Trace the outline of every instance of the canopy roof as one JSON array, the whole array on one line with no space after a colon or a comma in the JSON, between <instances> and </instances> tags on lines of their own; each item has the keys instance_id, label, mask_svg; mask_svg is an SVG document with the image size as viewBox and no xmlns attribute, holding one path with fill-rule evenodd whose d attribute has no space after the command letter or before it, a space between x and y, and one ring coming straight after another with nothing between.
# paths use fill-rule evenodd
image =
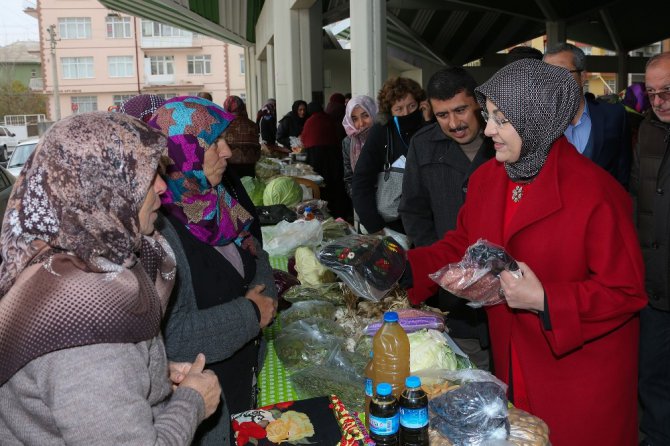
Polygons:
<instances>
[{"instance_id":1,"label":"canopy roof","mask_svg":"<svg viewBox=\"0 0 670 446\"><path fill-rule=\"evenodd\" d=\"M559 0L387 0L388 39L391 44L410 41L408 45L434 59L449 65L461 65L546 34L547 22L565 23L566 35L568 39L614 51L627 52L670 37L670 27L667 23L670 12L670 1L582 0L578 3ZM102 0L102 4L111 9L159 21L244 46L252 45L255 41L255 26L264 0ZM349 0L322 0L324 26L349 17Z\"/></svg>"}]
</instances>

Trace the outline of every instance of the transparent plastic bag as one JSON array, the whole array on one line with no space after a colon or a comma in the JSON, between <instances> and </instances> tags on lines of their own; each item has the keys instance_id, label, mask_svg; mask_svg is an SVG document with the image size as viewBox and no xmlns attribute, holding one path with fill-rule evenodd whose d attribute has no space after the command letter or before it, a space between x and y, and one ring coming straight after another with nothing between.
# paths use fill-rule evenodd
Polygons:
<instances>
[{"instance_id":1,"label":"transparent plastic bag","mask_svg":"<svg viewBox=\"0 0 670 446\"><path fill-rule=\"evenodd\" d=\"M328 283L317 285L306 285L302 284L291 288L284 293L283 298L287 301L293 303L304 301L317 300L326 301L338 306L342 306L345 305L344 299L345 285L339 281L335 283Z\"/></svg>"},{"instance_id":2,"label":"transparent plastic bag","mask_svg":"<svg viewBox=\"0 0 670 446\"><path fill-rule=\"evenodd\" d=\"M274 341L274 346L277 356L287 371L294 372L316 365L323 365L333 353L344 341L342 338L324 333L306 324L297 329L289 330L282 330Z\"/></svg>"},{"instance_id":3,"label":"transparent plastic bag","mask_svg":"<svg viewBox=\"0 0 670 446\"><path fill-rule=\"evenodd\" d=\"M290 223L283 220L271 228L264 230L264 248L269 255L274 256L291 256L297 248L301 246L316 246L320 244L323 238L323 234L320 222L313 220L309 221L303 220L297 220Z\"/></svg>"},{"instance_id":4,"label":"transparent plastic bag","mask_svg":"<svg viewBox=\"0 0 670 446\"><path fill-rule=\"evenodd\" d=\"M322 264L335 272L352 290L357 295L367 300L379 301L393 288L404 272L406 260L405 250L391 237L352 234L335 240L322 247L317 253L317 258Z\"/></svg>"},{"instance_id":5,"label":"transparent plastic bag","mask_svg":"<svg viewBox=\"0 0 670 446\"><path fill-rule=\"evenodd\" d=\"M295 254L295 269L297 273L297 277L301 284L314 286L325 283L331 283L336 281L336 278L332 271L322 265L317 259L312 248L301 246L296 249Z\"/></svg>"},{"instance_id":6,"label":"transparent plastic bag","mask_svg":"<svg viewBox=\"0 0 670 446\"><path fill-rule=\"evenodd\" d=\"M337 395L349 411L355 411L360 413L364 412L364 379L353 374L325 365L318 365L310 367L291 374L290 379L295 389L299 399L305 399L320 396L327 396L333 394Z\"/></svg>"},{"instance_id":7,"label":"transparent plastic bag","mask_svg":"<svg viewBox=\"0 0 670 446\"><path fill-rule=\"evenodd\" d=\"M504 269L515 274L520 274L516 261L501 247L481 239L468 248L461 262L449 264L429 276L434 281L447 291L459 297L469 300L468 306L476 308L486 305L494 305L504 301L504 296L501 292L499 275Z\"/></svg>"},{"instance_id":8,"label":"transparent plastic bag","mask_svg":"<svg viewBox=\"0 0 670 446\"><path fill-rule=\"evenodd\" d=\"M295 321L312 317L320 317L326 319L334 320L334 317L336 310L335 306L328 302L315 300L313 301L305 301L296 303L286 310L280 312L277 318L283 328Z\"/></svg>"},{"instance_id":9,"label":"transparent plastic bag","mask_svg":"<svg viewBox=\"0 0 670 446\"><path fill-rule=\"evenodd\" d=\"M452 443L459 445L482 445L491 440L506 440L509 434L510 428L507 416L507 410L508 402L503 389L493 381L469 381L463 383L456 389L442 393L428 402L431 415L430 425L449 438Z\"/></svg>"}]
</instances>

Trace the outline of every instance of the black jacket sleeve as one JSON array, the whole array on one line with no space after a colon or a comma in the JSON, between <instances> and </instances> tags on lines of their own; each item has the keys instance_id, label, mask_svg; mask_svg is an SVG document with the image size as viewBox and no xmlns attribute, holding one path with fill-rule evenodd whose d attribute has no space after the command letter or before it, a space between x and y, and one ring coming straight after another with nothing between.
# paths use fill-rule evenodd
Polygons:
<instances>
[{"instance_id":1,"label":"black jacket sleeve","mask_svg":"<svg viewBox=\"0 0 670 446\"><path fill-rule=\"evenodd\" d=\"M353 169L351 165L350 153L351 145L351 141L350 137L347 137L342 140L342 147L343 163L344 173L343 178L346 191L350 198L352 195L352 187Z\"/></svg>"},{"instance_id":2,"label":"black jacket sleeve","mask_svg":"<svg viewBox=\"0 0 670 446\"><path fill-rule=\"evenodd\" d=\"M276 141L285 147L291 149L289 135L290 137L290 117L286 116L280 120L278 126L276 134Z\"/></svg>"},{"instance_id":3,"label":"black jacket sleeve","mask_svg":"<svg viewBox=\"0 0 670 446\"><path fill-rule=\"evenodd\" d=\"M369 233L380 231L385 227L385 222L377 210L376 197L376 186L378 174L383 171L385 149L387 142L386 126L375 124L370 130L369 135L358 159L352 179L352 197L354 208L361 222Z\"/></svg>"}]
</instances>

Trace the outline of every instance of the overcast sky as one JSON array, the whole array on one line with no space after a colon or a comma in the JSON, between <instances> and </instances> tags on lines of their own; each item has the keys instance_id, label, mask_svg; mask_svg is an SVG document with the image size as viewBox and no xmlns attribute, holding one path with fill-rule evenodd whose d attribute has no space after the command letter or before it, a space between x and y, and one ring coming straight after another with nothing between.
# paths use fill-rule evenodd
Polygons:
<instances>
[{"instance_id":1,"label":"overcast sky","mask_svg":"<svg viewBox=\"0 0 670 446\"><path fill-rule=\"evenodd\" d=\"M39 41L38 20L24 13L23 10L27 7L36 7L36 0L1 0L0 5L2 12L0 15L0 47L16 41L23 40Z\"/></svg>"}]
</instances>

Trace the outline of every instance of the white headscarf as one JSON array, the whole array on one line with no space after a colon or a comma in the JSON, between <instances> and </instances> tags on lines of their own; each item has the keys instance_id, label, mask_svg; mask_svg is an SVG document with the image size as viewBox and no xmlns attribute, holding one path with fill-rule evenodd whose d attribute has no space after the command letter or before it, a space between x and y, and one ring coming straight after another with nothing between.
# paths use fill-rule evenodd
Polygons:
<instances>
[{"instance_id":1,"label":"white headscarf","mask_svg":"<svg viewBox=\"0 0 670 446\"><path fill-rule=\"evenodd\" d=\"M378 110L375 100L368 96L362 95L353 98L347 104L345 115L342 123L347 135L351 138L350 161L353 172L355 165L360 155L361 150L368 134L369 128L357 130L354 125L351 116L352 112L356 107L360 107L366 111L374 121Z\"/></svg>"}]
</instances>

